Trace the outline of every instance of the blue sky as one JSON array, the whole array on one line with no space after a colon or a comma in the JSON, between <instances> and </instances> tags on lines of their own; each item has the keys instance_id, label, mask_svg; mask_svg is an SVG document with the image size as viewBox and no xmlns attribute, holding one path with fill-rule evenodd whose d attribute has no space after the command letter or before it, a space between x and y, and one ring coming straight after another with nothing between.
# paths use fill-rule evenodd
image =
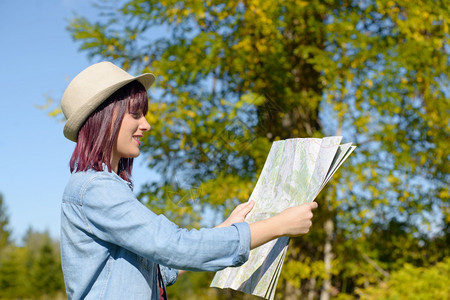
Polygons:
<instances>
[{"instance_id":1,"label":"blue sky","mask_svg":"<svg viewBox=\"0 0 450 300\"><path fill-rule=\"evenodd\" d=\"M48 230L53 238L59 238L60 214L60 198L69 176L68 162L75 144L64 138L62 132L64 124L48 116L45 111L37 109L36 106L45 104L47 95L59 100L66 86L75 75L92 63L97 62L88 60L86 54L78 51L78 44L73 41L65 28L74 12L91 17L94 13L88 1L74 0L0 0L0 34L1 38L0 57L0 84L2 92L0 103L0 191L6 204L14 239L19 242L29 226L38 231ZM138 157L134 170L135 186L139 187L150 174Z\"/></svg>"}]
</instances>

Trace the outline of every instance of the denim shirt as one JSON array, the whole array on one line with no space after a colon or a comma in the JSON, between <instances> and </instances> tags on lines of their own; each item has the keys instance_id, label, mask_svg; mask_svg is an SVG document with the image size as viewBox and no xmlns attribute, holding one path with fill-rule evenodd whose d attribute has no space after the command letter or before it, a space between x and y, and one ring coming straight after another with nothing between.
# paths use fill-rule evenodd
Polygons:
<instances>
[{"instance_id":1,"label":"denim shirt","mask_svg":"<svg viewBox=\"0 0 450 300\"><path fill-rule=\"evenodd\" d=\"M215 271L230 266L240 266L248 259L250 244L250 230L247 223L236 223L229 227L194 230L181 229L162 215L157 215L137 200L127 182L123 180L115 173L106 171L99 172L91 171L72 173L63 195L61 219L61 252L62 266L68 299L159 299L157 276L157 264L161 265L161 272L166 286L175 283L178 269L198 271Z\"/></svg>"}]
</instances>

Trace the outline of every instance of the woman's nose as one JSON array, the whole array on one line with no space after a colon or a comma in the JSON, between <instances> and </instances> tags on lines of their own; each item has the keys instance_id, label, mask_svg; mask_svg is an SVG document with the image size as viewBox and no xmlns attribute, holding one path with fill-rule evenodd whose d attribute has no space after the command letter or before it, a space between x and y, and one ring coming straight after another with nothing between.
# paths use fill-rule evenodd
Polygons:
<instances>
[{"instance_id":1,"label":"woman's nose","mask_svg":"<svg viewBox=\"0 0 450 300\"><path fill-rule=\"evenodd\" d=\"M152 128L151 127L147 120L146 120L145 116L142 116L140 124L140 128L143 132L148 131Z\"/></svg>"}]
</instances>

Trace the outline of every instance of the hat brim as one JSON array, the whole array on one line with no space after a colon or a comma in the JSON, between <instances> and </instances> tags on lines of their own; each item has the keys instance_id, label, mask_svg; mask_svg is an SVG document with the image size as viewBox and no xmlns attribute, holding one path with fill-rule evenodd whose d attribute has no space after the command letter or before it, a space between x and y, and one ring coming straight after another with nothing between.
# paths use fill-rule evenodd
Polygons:
<instances>
[{"instance_id":1,"label":"hat brim","mask_svg":"<svg viewBox=\"0 0 450 300\"><path fill-rule=\"evenodd\" d=\"M147 73L132 78L121 81L105 89L91 97L87 103L87 104L79 108L66 122L63 132L65 137L72 141L77 142L78 132L86 120L95 110L99 106L110 96L119 89L129 83L135 80L139 81L144 86L147 91L155 81L155 77L152 73Z\"/></svg>"}]
</instances>

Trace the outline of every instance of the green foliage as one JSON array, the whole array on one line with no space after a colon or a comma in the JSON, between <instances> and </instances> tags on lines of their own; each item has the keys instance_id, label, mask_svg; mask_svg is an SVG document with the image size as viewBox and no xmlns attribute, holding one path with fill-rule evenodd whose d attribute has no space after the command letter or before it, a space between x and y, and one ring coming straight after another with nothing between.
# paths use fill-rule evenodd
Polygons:
<instances>
[{"instance_id":1,"label":"green foliage","mask_svg":"<svg viewBox=\"0 0 450 300\"><path fill-rule=\"evenodd\" d=\"M431 238L426 235L418 235L408 232L408 224L392 221L388 224L377 224L378 228L374 230L369 234L356 239L349 240L345 240L345 236L337 232L338 238L335 247L336 256L333 266L334 283L336 287L340 287L341 292L351 297L356 288L380 284L389 279L392 274L403 268L404 265L408 264L425 269L432 268L435 264L444 260L450 257L450 249L448 248L450 233L447 228L444 232Z\"/></svg>"},{"instance_id":2,"label":"green foliage","mask_svg":"<svg viewBox=\"0 0 450 300\"><path fill-rule=\"evenodd\" d=\"M439 200L448 197L448 187L445 183L448 178L448 122L449 102L444 91L448 86L448 53L445 38L448 33L448 11L440 2L368 1L364 3L321 1L288 1L280 3L265 1L224 2L216 0L204 2L150 1L132 1L101 7L108 17L93 22L81 17L75 18L69 27L73 37L82 42L81 46L89 55L113 60L126 67L158 74L157 87L160 93L154 97L148 118L153 127L143 151L149 154L149 167L161 174L161 180L145 187L141 196L163 210L169 204L167 199L183 202L170 209L173 214L186 217L197 200L202 204L224 204L224 197L212 198L213 187L230 173L236 187L227 199L235 197L240 201L245 200L262 165L271 141L282 138L336 134L336 128L325 130L320 125L319 110L328 105L332 107L338 127L343 129L347 138L359 144L359 156L353 160L353 166L340 181L344 194L332 206L346 205L345 217L357 222L359 227L366 227L375 214L387 214L386 220L395 216L410 217L436 205L448 212L448 205ZM196 197L186 196L182 190L198 189ZM154 33L156 29L167 31L162 37Z\"/></svg>"},{"instance_id":3,"label":"green foliage","mask_svg":"<svg viewBox=\"0 0 450 300\"><path fill-rule=\"evenodd\" d=\"M90 57L112 60L128 69L155 73L158 77L147 117L152 126L142 151L148 157L148 166L160 175L159 179L144 186L139 197L157 212L164 213L182 225L197 226L202 212L211 208L221 214L238 203L247 200L273 141L280 139L341 134L358 145L358 150L335 177L329 190L322 192L312 231L307 237L293 240L279 288L279 295L289 295L291 286L297 287L303 295L317 296L323 283L331 279L333 286L332 294L353 297L358 289L385 280L386 274L392 274L407 263L424 268L448 255L436 250L445 240L448 244L449 202L449 72L449 10L443 1L400 1L380 0L358 1L265 1L257 0L235 1L152 1L135 0L116 2L102 1L101 16L93 22L81 17L74 18L68 29ZM326 269L323 259L326 240L331 243L333 251L332 270ZM332 220L335 229L331 235L322 228L327 220ZM429 229L446 229L441 237L428 234Z\"/></svg>"},{"instance_id":4,"label":"green foliage","mask_svg":"<svg viewBox=\"0 0 450 300\"><path fill-rule=\"evenodd\" d=\"M0 299L57 299L64 298L64 285L59 253L59 247L58 243L53 242L47 232L41 233L33 231L29 229L24 239L24 247L19 247L11 243L3 250L0 259Z\"/></svg>"},{"instance_id":5,"label":"green foliage","mask_svg":"<svg viewBox=\"0 0 450 300\"><path fill-rule=\"evenodd\" d=\"M37 295L51 295L56 293L64 288L62 272L61 267L59 260L55 254L53 245L48 241L41 247L39 252L36 258L34 259L32 267L30 271L30 279L34 290Z\"/></svg>"},{"instance_id":6,"label":"green foliage","mask_svg":"<svg viewBox=\"0 0 450 300\"><path fill-rule=\"evenodd\" d=\"M11 232L9 228L9 217L7 213L6 206L4 203L2 194L0 194L0 254L2 250L2 249L10 243L10 240Z\"/></svg>"},{"instance_id":7,"label":"green foliage","mask_svg":"<svg viewBox=\"0 0 450 300\"><path fill-rule=\"evenodd\" d=\"M26 268L23 262L26 257L26 251L23 249L10 246L7 250L2 252L2 256L0 260L0 299L13 299L22 297L27 296L27 283L28 281Z\"/></svg>"},{"instance_id":8,"label":"green foliage","mask_svg":"<svg viewBox=\"0 0 450 300\"><path fill-rule=\"evenodd\" d=\"M450 292L450 258L447 257L444 261L440 262L429 268L416 267L410 264L404 264L403 267L392 273L388 280L377 285L359 290L358 293L362 299L384 299L388 300L405 299L448 299Z\"/></svg>"},{"instance_id":9,"label":"green foliage","mask_svg":"<svg viewBox=\"0 0 450 300\"><path fill-rule=\"evenodd\" d=\"M185 300L194 299L210 299L215 296L215 291L207 288L212 279L211 273L201 272L189 272L182 275L177 279L176 285L167 288L168 296L171 299L187 299ZM202 289L202 294L197 292Z\"/></svg>"}]
</instances>

